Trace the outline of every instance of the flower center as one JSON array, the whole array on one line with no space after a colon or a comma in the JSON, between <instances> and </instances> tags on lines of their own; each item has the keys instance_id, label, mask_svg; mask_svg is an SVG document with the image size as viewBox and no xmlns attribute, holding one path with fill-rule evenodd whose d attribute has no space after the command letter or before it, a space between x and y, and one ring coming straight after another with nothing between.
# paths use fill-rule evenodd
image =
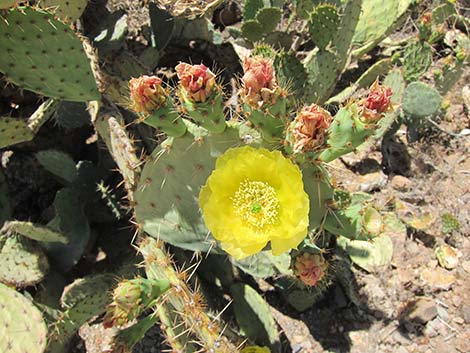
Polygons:
<instances>
[{"instance_id":1,"label":"flower center","mask_svg":"<svg viewBox=\"0 0 470 353\"><path fill-rule=\"evenodd\" d=\"M251 225L257 228L262 228L266 225L271 225L275 223L277 219L279 208L279 202L274 188L267 183L262 181L254 181L244 180L239 186L233 197L233 204L236 214L241 217Z\"/></svg>"}]
</instances>

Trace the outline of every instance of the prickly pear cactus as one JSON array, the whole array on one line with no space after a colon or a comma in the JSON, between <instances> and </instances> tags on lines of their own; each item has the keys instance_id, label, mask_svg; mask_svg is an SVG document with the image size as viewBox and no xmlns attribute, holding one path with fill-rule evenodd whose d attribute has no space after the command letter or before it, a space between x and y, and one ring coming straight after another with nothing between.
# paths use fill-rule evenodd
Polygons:
<instances>
[{"instance_id":1,"label":"prickly pear cactus","mask_svg":"<svg viewBox=\"0 0 470 353\"><path fill-rule=\"evenodd\" d=\"M0 281L20 288L37 284L45 277L49 269L49 264L46 256L40 247L30 240L17 235L4 236L0 235L0 243L1 247L0 252Z\"/></svg>"},{"instance_id":2,"label":"prickly pear cactus","mask_svg":"<svg viewBox=\"0 0 470 353\"><path fill-rule=\"evenodd\" d=\"M80 18L86 7L89 0L46 0L42 3L48 10L52 10L56 16L62 19L66 19L70 21L74 21Z\"/></svg>"},{"instance_id":3,"label":"prickly pear cactus","mask_svg":"<svg viewBox=\"0 0 470 353\"><path fill-rule=\"evenodd\" d=\"M31 301L19 293L3 284L0 283L0 337L3 337L0 341L0 351L6 353L21 353L25 352L32 353L40 353L44 352L47 341L47 327L40 312Z\"/></svg>"},{"instance_id":4,"label":"prickly pear cactus","mask_svg":"<svg viewBox=\"0 0 470 353\"><path fill-rule=\"evenodd\" d=\"M5 52L0 59L0 70L6 75L9 80L19 86L47 96L72 101L86 101L100 98L90 64L84 51L81 41L66 24L58 20L49 12L29 7L17 7L4 14L0 26L0 44Z\"/></svg>"}]
</instances>

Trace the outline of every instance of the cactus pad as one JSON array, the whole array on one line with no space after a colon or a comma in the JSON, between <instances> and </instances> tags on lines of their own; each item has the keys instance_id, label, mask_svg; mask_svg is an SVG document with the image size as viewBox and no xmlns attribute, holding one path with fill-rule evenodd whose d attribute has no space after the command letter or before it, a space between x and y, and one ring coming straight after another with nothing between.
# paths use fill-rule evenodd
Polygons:
<instances>
[{"instance_id":1,"label":"cactus pad","mask_svg":"<svg viewBox=\"0 0 470 353\"><path fill-rule=\"evenodd\" d=\"M260 24L264 33L268 33L274 31L278 24L281 19L282 13L280 9L272 7L267 7L269 8L264 8L258 11L256 15L256 19Z\"/></svg>"},{"instance_id":2,"label":"cactus pad","mask_svg":"<svg viewBox=\"0 0 470 353\"><path fill-rule=\"evenodd\" d=\"M439 110L442 99L437 90L424 83L418 82L413 82L406 87L403 98L403 109L405 113L417 117L423 117L435 114Z\"/></svg>"},{"instance_id":3,"label":"cactus pad","mask_svg":"<svg viewBox=\"0 0 470 353\"><path fill-rule=\"evenodd\" d=\"M29 300L19 293L3 284L0 284L0 337L3 337L0 341L0 351L4 353L40 353L44 352L46 345L47 328L40 312Z\"/></svg>"},{"instance_id":4,"label":"cactus pad","mask_svg":"<svg viewBox=\"0 0 470 353\"><path fill-rule=\"evenodd\" d=\"M83 101L99 99L100 95L97 89L91 67L80 40L66 24L55 19L53 15L43 10L38 10L28 7L20 7L9 10L0 23L0 45L5 52L0 58L0 71L4 72L8 79L17 85L44 95L71 101Z\"/></svg>"},{"instance_id":5,"label":"cactus pad","mask_svg":"<svg viewBox=\"0 0 470 353\"><path fill-rule=\"evenodd\" d=\"M251 41L256 41L260 40L263 36L264 33L262 25L257 21L255 20L248 20L243 22L241 29L244 37Z\"/></svg>"},{"instance_id":6,"label":"cactus pad","mask_svg":"<svg viewBox=\"0 0 470 353\"><path fill-rule=\"evenodd\" d=\"M188 134L175 140L170 144L164 145L153 153L151 159L145 164L139 184L135 193L135 200L137 204L135 208L137 222L143 225L145 231L154 237L159 238L173 245L192 250L207 251L214 246L213 241L208 238L208 233L199 210L198 200L200 188L204 184L215 166L215 161L217 157L230 147L236 147L242 143L238 130L228 127L224 134L202 137L202 141L197 142Z\"/></svg>"},{"instance_id":7,"label":"cactus pad","mask_svg":"<svg viewBox=\"0 0 470 353\"><path fill-rule=\"evenodd\" d=\"M14 235L0 239L0 244L3 243L0 252L0 281L18 287L26 287L40 282L46 275L49 268L49 264L45 255L38 246L28 239Z\"/></svg>"},{"instance_id":8,"label":"cactus pad","mask_svg":"<svg viewBox=\"0 0 470 353\"><path fill-rule=\"evenodd\" d=\"M320 49L324 50L334 37L336 33L339 23L339 16L337 10L333 5L324 4L323 5L317 6L311 14L309 22L309 31L310 35L314 42Z\"/></svg>"},{"instance_id":9,"label":"cactus pad","mask_svg":"<svg viewBox=\"0 0 470 353\"><path fill-rule=\"evenodd\" d=\"M66 236L47 227L29 222L21 221L12 221L5 223L4 228L7 232L11 234L16 233L33 240L45 242L58 242L66 244L68 240Z\"/></svg>"},{"instance_id":10,"label":"cactus pad","mask_svg":"<svg viewBox=\"0 0 470 353\"><path fill-rule=\"evenodd\" d=\"M43 5L47 8L51 8L55 14L57 16L61 18L71 20L69 21L74 21L80 18L86 7L89 0L44 0Z\"/></svg>"}]
</instances>

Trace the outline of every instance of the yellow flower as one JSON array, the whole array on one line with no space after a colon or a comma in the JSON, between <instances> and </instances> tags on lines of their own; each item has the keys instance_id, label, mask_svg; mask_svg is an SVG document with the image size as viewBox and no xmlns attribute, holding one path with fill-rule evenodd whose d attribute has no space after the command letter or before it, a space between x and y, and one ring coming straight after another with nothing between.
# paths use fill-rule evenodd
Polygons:
<instances>
[{"instance_id":1,"label":"yellow flower","mask_svg":"<svg viewBox=\"0 0 470 353\"><path fill-rule=\"evenodd\" d=\"M216 239L220 241L223 249L237 259L241 259L250 255L260 252L270 240L272 253L277 256L295 247L306 237L308 225L309 202L308 197L303 188L302 174L297 166L278 151L272 152L262 148L258 149L248 146L230 149L217 159L216 167L201 190L199 197L199 201L206 225Z\"/></svg>"},{"instance_id":2,"label":"yellow flower","mask_svg":"<svg viewBox=\"0 0 470 353\"><path fill-rule=\"evenodd\" d=\"M241 350L241 353L270 353L270 349L266 347L254 346L247 346Z\"/></svg>"}]
</instances>

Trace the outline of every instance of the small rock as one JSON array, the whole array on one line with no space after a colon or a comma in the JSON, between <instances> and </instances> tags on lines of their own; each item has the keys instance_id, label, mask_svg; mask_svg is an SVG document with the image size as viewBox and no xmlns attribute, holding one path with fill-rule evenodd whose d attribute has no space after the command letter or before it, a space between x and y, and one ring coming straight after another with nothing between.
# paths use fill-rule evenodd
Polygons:
<instances>
[{"instance_id":1,"label":"small rock","mask_svg":"<svg viewBox=\"0 0 470 353\"><path fill-rule=\"evenodd\" d=\"M428 322L424 331L429 337L433 337L437 335L445 336L449 333L449 329L448 328L439 318L435 318L434 320Z\"/></svg>"},{"instance_id":2,"label":"small rock","mask_svg":"<svg viewBox=\"0 0 470 353\"><path fill-rule=\"evenodd\" d=\"M444 307L440 306L437 306L437 314L441 320L448 321L449 317L449 315L447 311Z\"/></svg>"},{"instance_id":3,"label":"small rock","mask_svg":"<svg viewBox=\"0 0 470 353\"><path fill-rule=\"evenodd\" d=\"M466 260L468 261L464 261L462 264L462 268L468 273L470 273L470 261Z\"/></svg>"},{"instance_id":4,"label":"small rock","mask_svg":"<svg viewBox=\"0 0 470 353\"><path fill-rule=\"evenodd\" d=\"M387 178L385 174L381 171L376 172L358 176L353 183L347 186L348 191L354 191L369 192L383 188L387 182Z\"/></svg>"},{"instance_id":5,"label":"small rock","mask_svg":"<svg viewBox=\"0 0 470 353\"><path fill-rule=\"evenodd\" d=\"M422 324L425 324L429 321L433 319L437 316L437 310L436 305L434 300L427 298L423 297L419 297L406 304L406 306L401 320L411 321Z\"/></svg>"},{"instance_id":6,"label":"small rock","mask_svg":"<svg viewBox=\"0 0 470 353\"><path fill-rule=\"evenodd\" d=\"M464 331L459 334L454 342L455 346L455 347L458 351L462 353L466 353L470 352L470 331Z\"/></svg>"},{"instance_id":7,"label":"small rock","mask_svg":"<svg viewBox=\"0 0 470 353\"><path fill-rule=\"evenodd\" d=\"M421 275L421 279L428 285L434 289L441 290L449 290L456 279L452 274L447 273L447 271L441 268L437 268L432 270L426 269L422 270Z\"/></svg>"},{"instance_id":8,"label":"small rock","mask_svg":"<svg viewBox=\"0 0 470 353\"><path fill-rule=\"evenodd\" d=\"M403 176L399 175L395 175L391 180L391 186L395 189L399 191L406 191L411 189L413 185L413 182L409 179Z\"/></svg>"},{"instance_id":9,"label":"small rock","mask_svg":"<svg viewBox=\"0 0 470 353\"><path fill-rule=\"evenodd\" d=\"M463 305L462 308L462 315L465 322L465 323L470 324L470 306L468 305Z\"/></svg>"},{"instance_id":10,"label":"small rock","mask_svg":"<svg viewBox=\"0 0 470 353\"><path fill-rule=\"evenodd\" d=\"M465 320L463 318L459 317L456 317L452 320L459 325L461 325L465 323Z\"/></svg>"},{"instance_id":11,"label":"small rock","mask_svg":"<svg viewBox=\"0 0 470 353\"><path fill-rule=\"evenodd\" d=\"M437 258L440 265L445 268L450 270L456 268L458 264L458 258L456 250L450 246L446 244L439 246L435 249L435 253Z\"/></svg>"}]
</instances>

